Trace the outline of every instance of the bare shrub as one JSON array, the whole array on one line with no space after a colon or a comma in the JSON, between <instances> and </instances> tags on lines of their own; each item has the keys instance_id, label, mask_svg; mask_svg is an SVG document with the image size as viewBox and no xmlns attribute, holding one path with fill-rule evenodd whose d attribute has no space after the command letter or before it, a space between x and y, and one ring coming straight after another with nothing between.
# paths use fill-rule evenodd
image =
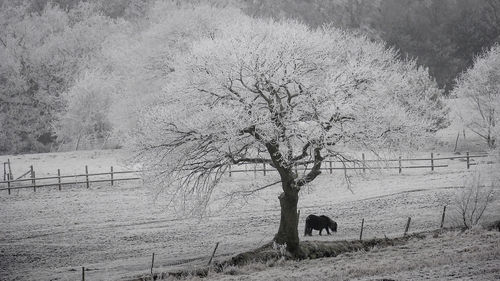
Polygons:
<instances>
[{"instance_id":1,"label":"bare shrub","mask_svg":"<svg viewBox=\"0 0 500 281\"><path fill-rule=\"evenodd\" d=\"M483 183L486 181L481 178L481 167L479 167L473 172L471 177L467 178L463 189L457 192L455 201L460 223L468 230L478 224L484 212L488 205L493 199L493 183L486 185Z\"/></svg>"}]
</instances>

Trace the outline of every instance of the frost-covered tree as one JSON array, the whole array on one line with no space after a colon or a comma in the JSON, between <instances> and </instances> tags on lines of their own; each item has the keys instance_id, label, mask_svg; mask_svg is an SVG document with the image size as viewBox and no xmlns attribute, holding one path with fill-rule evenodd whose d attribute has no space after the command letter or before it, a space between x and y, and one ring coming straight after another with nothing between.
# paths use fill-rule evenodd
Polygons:
<instances>
[{"instance_id":1,"label":"frost-covered tree","mask_svg":"<svg viewBox=\"0 0 500 281\"><path fill-rule=\"evenodd\" d=\"M496 147L496 141L500 136L500 129L498 125L500 121L500 45L496 45L487 52L477 57L473 66L458 78L456 87L452 94L466 99L468 103L468 111L461 115L467 128L485 140L490 148Z\"/></svg>"},{"instance_id":2,"label":"frost-covered tree","mask_svg":"<svg viewBox=\"0 0 500 281\"><path fill-rule=\"evenodd\" d=\"M183 202L187 197L195 200L197 208L206 205L229 165L245 163L267 163L278 171L277 180L282 192L279 197L281 216L279 229L274 239L280 245L286 244L291 255L300 255L297 207L300 189L320 175L323 160L328 157L335 157L342 160L350 157L337 148L339 144L355 149L406 149L419 147L425 139L445 121L446 111L440 101L440 91L425 69L419 68L411 61L400 61L395 51L386 49L383 45L331 28L313 30L294 22L277 22L256 20L237 14L223 29L193 43L187 53L178 59L175 68L161 94L162 101L146 108L138 130L135 143L146 169L152 173L156 184L166 191L172 202ZM311 168L306 174L297 174L294 167L307 164Z\"/></svg>"},{"instance_id":3,"label":"frost-covered tree","mask_svg":"<svg viewBox=\"0 0 500 281\"><path fill-rule=\"evenodd\" d=\"M96 56L105 37L113 31L118 30L118 25L100 14L95 5L83 3L68 12L54 5L48 5L42 10L37 13L29 13L30 6L27 2L23 5L3 5L0 10L0 124L3 132L0 136L0 152L16 152L39 151L44 150L40 144L50 142L57 113L64 109L64 102L61 97L63 92L67 90L73 83L79 72L93 64Z\"/></svg>"},{"instance_id":4,"label":"frost-covered tree","mask_svg":"<svg viewBox=\"0 0 500 281\"><path fill-rule=\"evenodd\" d=\"M78 150L82 144L105 144L112 132L112 126L107 114L109 110L111 102L111 96L115 90L112 85L106 84L105 81L100 80L100 75L94 72L92 73L87 73L82 80L88 83L86 84L79 82L68 92L64 94L67 101L66 110L59 117L55 130L58 137L63 143L71 142L74 144L73 149Z\"/></svg>"},{"instance_id":5,"label":"frost-covered tree","mask_svg":"<svg viewBox=\"0 0 500 281\"><path fill-rule=\"evenodd\" d=\"M84 104L77 100L80 95L87 96L89 87L96 96L112 98L104 117L112 126L113 136L126 140L129 130L135 128L140 114L140 109L156 102L158 94L161 90L165 82L175 70L174 59L186 52L193 41L209 36L224 26L227 18L231 18L235 9L216 9L206 5L196 6L164 2L157 2L147 12L146 20L138 27L123 28L118 32L107 37L102 44L101 60L95 60L93 66L77 79L74 85L63 95L67 103L77 107ZM62 115L62 121L66 122L73 119L73 112L69 108ZM68 137L77 136L69 132L58 131ZM74 127L61 124L60 129ZM87 110L83 108L80 112Z\"/></svg>"}]
</instances>

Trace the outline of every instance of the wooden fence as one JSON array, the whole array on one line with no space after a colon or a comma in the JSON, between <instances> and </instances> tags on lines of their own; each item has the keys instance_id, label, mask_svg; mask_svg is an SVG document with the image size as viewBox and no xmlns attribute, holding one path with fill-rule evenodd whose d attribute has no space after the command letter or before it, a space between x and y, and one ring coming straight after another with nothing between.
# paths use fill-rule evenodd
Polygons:
<instances>
[{"instance_id":1,"label":"wooden fence","mask_svg":"<svg viewBox=\"0 0 500 281\"><path fill-rule=\"evenodd\" d=\"M403 169L429 169L433 172L435 168L444 168L449 166L446 164L437 164L436 161L459 159L463 159L465 163L464 167L468 169L472 166L477 164L477 162L473 162L474 158L480 158L487 157L487 154L481 154L471 155L468 151L466 155L460 156L438 157L434 157L434 153L430 153L429 158L402 158L401 156L397 159L389 159L385 160L375 159L366 159L365 154L362 154L361 160L344 160L344 161L328 159L323 161L322 171L329 171L330 175L335 170L342 170L345 172L348 170L361 170L366 173L366 170L386 169L397 169L400 174ZM238 167L245 166L245 169L233 169L229 166L229 177L234 173L244 173L253 172L254 174L261 172L265 175L270 172L276 171L275 169L265 164L258 164L238 165ZM425 162L421 164L415 165L407 164L407 162ZM305 167L300 169L302 171L310 170L311 168ZM251 165L250 169L248 169L248 165ZM297 166L295 170L299 170Z\"/></svg>"},{"instance_id":2,"label":"wooden fence","mask_svg":"<svg viewBox=\"0 0 500 281\"><path fill-rule=\"evenodd\" d=\"M140 171L114 171L111 165L109 172L93 173L88 173L88 166L85 166L85 173L69 175L61 175L60 169L57 170L57 176L37 177L33 167L21 176L16 179L13 179L9 160L9 171L4 173L6 180L0 182L0 186L3 185L6 187L0 187L0 191L7 190L10 195L12 190L17 189L33 188L34 192L38 188L42 187L57 186L60 191L64 185L84 184L88 189L92 183L110 182L111 185L118 181L139 180L143 178L136 176ZM487 154L470 155L468 151L465 156L435 157L432 152L429 158L403 158L383 160L371 159L367 159L363 153L361 160L355 160L343 161L328 159L322 162L326 165L320 170L327 171L331 174L335 170L343 170L345 173L348 170L361 170L363 171L377 169L397 169L400 174L403 169L429 169L433 172L435 168L443 168L449 166L446 164L437 164L436 161L458 159L464 159L466 169L478 164L472 160L475 158L487 157ZM229 177L234 173L252 173L256 174L261 171L265 177L267 173L276 171L272 166L264 164L258 165L252 164L242 165L238 165L239 169L234 170L230 165L228 172ZM306 171L311 169L306 166L296 167L296 170ZM418 165L412 165L406 162L426 162ZM128 177L123 177L115 178L116 175L128 175L133 174ZM74 178L74 181L61 181L67 178ZM57 180L57 182L46 182L49 180ZM342 167L337 167L339 162ZM22 178L29 175L29 178ZM101 177L97 179L94 177Z\"/></svg>"},{"instance_id":3,"label":"wooden fence","mask_svg":"<svg viewBox=\"0 0 500 281\"><path fill-rule=\"evenodd\" d=\"M69 175L61 175L60 169L57 170L57 176L37 177L32 165L29 170L22 177L30 173L30 177L25 179L17 178L19 179L11 179L9 174L7 174L7 181L0 181L0 184L5 184L8 186L0 188L0 190L7 190L10 195L12 190L17 189L33 188L35 192L37 188L42 187L57 186L60 191L64 185L86 184L85 185L88 189L92 183L110 182L111 186L117 181L140 180L142 178L135 175L138 171L114 171L113 166L111 166L109 172L93 173L88 173L88 166L85 166L85 173ZM117 175L125 175L128 174L133 174L132 176L126 177L114 177ZM61 181L67 178L74 178L74 181ZM57 182L47 182L47 180L57 180ZM102 177L97 179L91 179L94 177ZM108 176L104 180L102 176Z\"/></svg>"}]
</instances>

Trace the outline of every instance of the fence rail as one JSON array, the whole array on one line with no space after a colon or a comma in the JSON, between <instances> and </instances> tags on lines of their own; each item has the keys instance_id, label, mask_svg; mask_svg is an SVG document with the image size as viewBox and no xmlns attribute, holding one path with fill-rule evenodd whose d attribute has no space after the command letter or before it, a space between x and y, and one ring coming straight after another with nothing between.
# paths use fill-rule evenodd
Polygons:
<instances>
[{"instance_id":1,"label":"fence rail","mask_svg":"<svg viewBox=\"0 0 500 281\"><path fill-rule=\"evenodd\" d=\"M139 180L143 178L136 176L132 176L116 178L115 175L126 174L135 174L141 171L134 170L126 171L114 171L112 166L110 172L88 173L88 166L85 166L85 173L70 175L62 175L59 168L57 172L57 176L36 177L33 167L32 165L29 171L22 176L23 177L30 173L30 178L20 179L21 178L11 180L11 176L7 173L7 180L0 181L0 184L6 184L6 187L0 187L0 191L7 190L9 194L11 194L11 190L33 188L36 192L36 188L43 187L57 186L61 190L64 185L85 184L88 189L92 183L110 182L112 186L116 182L120 181ZM57 182L41 183L39 181L53 180L57 178ZM90 178L98 176L109 176L109 178L103 179L101 178L95 179ZM61 181L66 178L75 178L75 181ZM28 185L24 185L25 182L32 182ZM84 177L84 181L80 179ZM22 185L15 185L20 184Z\"/></svg>"},{"instance_id":2,"label":"fence rail","mask_svg":"<svg viewBox=\"0 0 500 281\"><path fill-rule=\"evenodd\" d=\"M398 169L401 174L403 169L429 169L433 172L435 168L444 168L449 166L446 164L436 164L435 161L460 159L464 159L467 169L478 163L472 162L475 158L480 158L487 157L489 154L483 154L471 155L468 151L466 155L460 156L438 157L434 157L434 153L431 153L429 158L404 158L400 157L397 159L386 159L382 160L378 159L366 159L364 153L362 155L362 160L352 159L354 160L333 160L331 159L322 161L326 167L323 167L319 170L333 172L333 170L383 170ZM267 172L275 172L275 168L267 168L268 165L262 164L259 168L257 164L247 164L253 166L249 169L229 169L229 177L232 173L263 172L265 176ZM391 163L393 162L397 162L398 166L370 166L369 163ZM403 162L416 162L418 161L428 161L429 165L404 165ZM334 167L334 163L342 163L342 167ZM301 171L311 170L311 168L306 167L304 168L300 168Z\"/></svg>"},{"instance_id":3,"label":"fence rail","mask_svg":"<svg viewBox=\"0 0 500 281\"><path fill-rule=\"evenodd\" d=\"M88 166L85 166L85 173L70 175L62 175L59 168L57 172L57 176L36 177L33 166L30 166L30 170L17 179L13 179L10 169L5 171L4 175L7 179L0 182L0 184L6 184L6 187L0 187L0 191L5 190L10 194L12 190L18 189L33 188L35 192L37 187L43 187L56 186L61 190L63 185L85 184L88 189L92 183L110 182L111 185L119 181L139 180L143 179L135 174L142 172L138 170L119 171L115 171L111 165L109 172L89 173ZM430 158L404 158L380 160L378 159L367 159L362 153L362 160L354 160L343 161L330 159L324 160L325 166L320 169L323 171L328 171L332 174L334 170L363 170L364 173L366 170L397 169L401 174L403 169L429 169L433 172L435 168L444 168L449 166L446 164L436 164L435 161L459 159L464 159L467 169L478 163L472 162L474 158L480 158L487 157L487 154L470 155L469 151L465 155L461 156L439 157L434 157L433 153L430 154ZM258 167L257 164L252 164L250 169L243 164L238 167L245 166L245 169L239 169L233 170L231 165L228 170L229 177L234 173L254 173L261 172L265 175L269 172L275 172L275 169L264 163ZM416 162L418 161L428 161L429 165L409 165L403 162ZM392 163L397 161L398 165L372 166L371 163ZM304 172L312 169L306 166L301 166L301 168L295 167L296 171L300 170ZM128 174L133 174L132 176L119 178L114 177L117 175L125 175ZM53 180L57 178L57 182L43 183L39 181ZM62 179L75 178L75 180L70 182L63 182ZM109 176L105 179L100 178L96 179L91 179L91 177L101 177L104 176ZM334 163L342 163L342 167L335 167ZM30 178L21 178L29 174ZM28 185L24 185L25 182L32 182ZM84 178L84 180L78 179L79 178ZM10 161L7 162L10 166Z\"/></svg>"}]
</instances>

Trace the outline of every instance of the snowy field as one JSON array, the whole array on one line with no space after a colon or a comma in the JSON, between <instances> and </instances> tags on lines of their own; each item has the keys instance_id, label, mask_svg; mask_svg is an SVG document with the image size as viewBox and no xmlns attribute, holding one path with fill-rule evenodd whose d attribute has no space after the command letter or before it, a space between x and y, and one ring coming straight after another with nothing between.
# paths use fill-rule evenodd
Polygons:
<instances>
[{"instance_id":1,"label":"snowy field","mask_svg":"<svg viewBox=\"0 0 500 281\"><path fill-rule=\"evenodd\" d=\"M279 188L275 186L257 194L245 204L239 203L225 208L216 202L204 218L179 219L171 210L164 208L166 198L157 198L140 180L112 186L107 183L92 185L89 190L82 186L65 187L61 192L55 187L14 191L10 197L5 190L0 195L0 274L2 280L78 280L83 266L87 268L86 276L87 280L121 280L148 273L153 251L155 255L155 272L187 269L206 264L216 242L220 242L215 259L223 259L237 253L255 248L271 240L279 225ZM358 238L361 219L365 219L364 238L402 236L407 217L412 217L410 232L438 228L444 204L449 206L445 226L456 225L456 219L452 219L452 205L456 191L463 185L468 172L462 160L442 160L435 164L448 164L447 168L438 168L433 172L426 169L403 170L402 175L395 170L353 176L351 190L347 189L342 171L326 172L302 192L299 202L300 216L299 229L302 236L305 216L312 213L328 215L339 223L339 232L332 236L315 236L300 239L338 240ZM110 165L125 169L131 167L121 163L128 158L122 150L109 151L97 151L11 156L13 170L18 171L33 163L38 174L49 175L58 168L80 172L83 165L107 170ZM220 190L236 186L276 181L272 172L266 176L239 173L225 178ZM485 215L486 220L497 219L500 202L497 190L495 200Z\"/></svg>"},{"instance_id":2,"label":"snowy field","mask_svg":"<svg viewBox=\"0 0 500 281\"><path fill-rule=\"evenodd\" d=\"M286 280L315 281L338 280L440 280L472 280L483 281L500 279L500 233L476 229L462 233L458 231L449 232L435 236L430 234L424 239L413 238L406 245L381 248L375 247L368 252L362 251L347 253L331 258L323 258L314 260L278 262L272 266L261 264L252 264L238 268L226 268L225 273L218 273L210 272L208 278L202 279L194 277L185 280L245 280L249 281L266 280Z\"/></svg>"}]
</instances>

